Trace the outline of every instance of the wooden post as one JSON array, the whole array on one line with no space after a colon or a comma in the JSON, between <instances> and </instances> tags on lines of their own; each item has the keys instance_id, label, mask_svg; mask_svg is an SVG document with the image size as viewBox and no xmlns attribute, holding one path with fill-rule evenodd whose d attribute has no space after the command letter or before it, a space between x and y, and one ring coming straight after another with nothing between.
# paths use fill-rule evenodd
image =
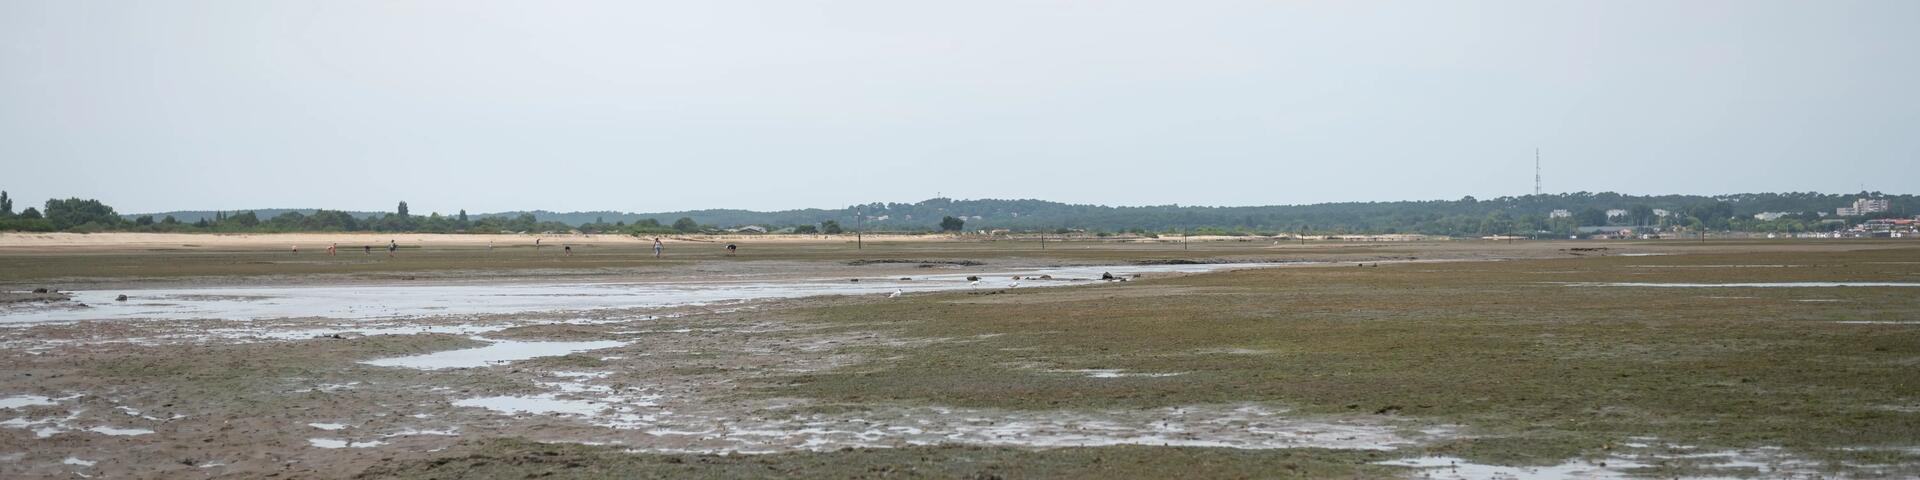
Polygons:
<instances>
[{"instance_id":1,"label":"wooden post","mask_svg":"<svg viewBox=\"0 0 1920 480\"><path fill-rule=\"evenodd\" d=\"M863 250L863 241L862 232L856 231L856 242L857 250Z\"/></svg>"}]
</instances>

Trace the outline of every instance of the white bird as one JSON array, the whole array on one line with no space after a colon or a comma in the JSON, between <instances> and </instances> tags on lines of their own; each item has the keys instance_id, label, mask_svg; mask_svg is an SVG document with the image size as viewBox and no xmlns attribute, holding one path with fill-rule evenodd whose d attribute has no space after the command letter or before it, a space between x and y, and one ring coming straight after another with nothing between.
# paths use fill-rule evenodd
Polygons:
<instances>
[{"instance_id":1,"label":"white bird","mask_svg":"<svg viewBox=\"0 0 1920 480\"><path fill-rule=\"evenodd\" d=\"M1019 282L1011 282L1013 283L1009 284L1009 288L1016 288L1019 286Z\"/></svg>"},{"instance_id":2,"label":"white bird","mask_svg":"<svg viewBox=\"0 0 1920 480\"><path fill-rule=\"evenodd\" d=\"M976 287L981 283L977 280L973 280L968 284L972 287Z\"/></svg>"},{"instance_id":3,"label":"white bird","mask_svg":"<svg viewBox=\"0 0 1920 480\"><path fill-rule=\"evenodd\" d=\"M887 298L897 298L903 295L903 289L896 289L896 291L890 294Z\"/></svg>"}]
</instances>

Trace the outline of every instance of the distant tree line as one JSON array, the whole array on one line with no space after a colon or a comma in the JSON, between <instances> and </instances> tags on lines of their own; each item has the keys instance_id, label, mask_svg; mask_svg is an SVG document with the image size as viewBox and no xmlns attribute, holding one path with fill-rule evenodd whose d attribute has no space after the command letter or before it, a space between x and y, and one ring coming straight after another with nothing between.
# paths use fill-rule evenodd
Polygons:
<instances>
[{"instance_id":1,"label":"distant tree line","mask_svg":"<svg viewBox=\"0 0 1920 480\"><path fill-rule=\"evenodd\" d=\"M12 198L0 191L0 230L25 231L268 232L343 231L456 233L565 232L648 235L706 232L747 225L804 234L838 234L846 232L951 232L1004 229L1017 232L1068 232L1158 234L1178 232L1233 235L1290 233L1316 234L1573 235L1582 227L1627 226L1766 232L1830 231L1865 218L1832 217L1835 208L1850 206L1858 198L1889 199L1893 210L1872 217L1912 217L1920 197L1866 192L1856 194L1766 193L1711 196L1676 195L1644 196L1585 192L1477 199L1337 203L1249 207L1163 206L1114 207L1029 200L959 200L937 198L915 203L871 203L834 210L809 209L768 212L709 210L644 214L613 212L562 213L531 211L470 215L463 210L454 215L414 215L403 201L391 212L352 212L332 210L284 210L197 212L127 216L96 200L75 198L48 200L43 207L14 211ZM1787 212L1774 220L1757 220L1752 215L1763 212ZM1553 216L1554 210L1567 210L1567 216Z\"/></svg>"},{"instance_id":2,"label":"distant tree line","mask_svg":"<svg viewBox=\"0 0 1920 480\"><path fill-rule=\"evenodd\" d=\"M1874 216L1910 217L1920 197L1866 192L1857 194L1769 193L1710 196L1684 195L1637 196L1606 192L1513 196L1482 200L1471 197L1453 200L1337 203L1248 207L1079 205L1037 200L958 200L937 198L915 203L871 203L836 209L807 209L767 212L739 210L700 210L658 213L601 213L607 218L669 222L685 217L707 226L759 225L771 228L794 227L799 234L812 225L819 232L829 220L849 230L911 232L1006 229L1017 232L1065 232L1074 231L1146 234L1180 232L1240 235L1284 233L1325 234L1413 233L1451 235L1570 235L1583 226L1635 226L1771 232L1822 231L1842 228L1849 219L1821 215L1863 197L1891 199L1894 210ZM1798 213L1772 221L1754 220L1751 215L1763 212ZM1568 210L1569 217L1553 218L1553 210ZM1625 210L1625 215L1608 215L1607 210ZM540 218L567 218L572 213Z\"/></svg>"}]
</instances>

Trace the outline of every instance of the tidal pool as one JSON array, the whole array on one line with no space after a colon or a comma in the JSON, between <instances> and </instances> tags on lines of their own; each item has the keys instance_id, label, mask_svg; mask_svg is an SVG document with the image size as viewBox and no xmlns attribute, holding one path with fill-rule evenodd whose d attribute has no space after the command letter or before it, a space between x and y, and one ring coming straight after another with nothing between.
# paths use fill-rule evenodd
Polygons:
<instances>
[{"instance_id":1,"label":"tidal pool","mask_svg":"<svg viewBox=\"0 0 1920 480\"><path fill-rule=\"evenodd\" d=\"M0 308L0 325L95 320L256 320L315 317L358 320L426 316L475 315L719 304L754 300L829 295L891 294L897 290L908 294L981 288L1016 288L1084 284L1108 272L1121 277L1154 273L1195 273L1279 265L1283 264L1218 264L1056 267L993 271L980 270L910 276L913 280L901 281L898 276L851 280L856 277L742 281L721 279L674 282L419 285L415 284L96 290L71 292L74 303L86 305ZM976 284L966 279L971 275L982 279ZM1032 279L1043 275L1053 277L1047 281Z\"/></svg>"}]
</instances>

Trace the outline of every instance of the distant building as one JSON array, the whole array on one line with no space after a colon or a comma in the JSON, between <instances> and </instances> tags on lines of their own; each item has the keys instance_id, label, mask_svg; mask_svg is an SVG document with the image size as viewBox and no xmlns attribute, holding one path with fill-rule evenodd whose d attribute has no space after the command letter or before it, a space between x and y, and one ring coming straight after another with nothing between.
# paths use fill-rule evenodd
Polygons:
<instances>
[{"instance_id":1,"label":"distant building","mask_svg":"<svg viewBox=\"0 0 1920 480\"><path fill-rule=\"evenodd\" d=\"M1753 218L1763 221L1772 221L1792 214L1788 212L1763 212L1753 215Z\"/></svg>"},{"instance_id":2,"label":"distant building","mask_svg":"<svg viewBox=\"0 0 1920 480\"><path fill-rule=\"evenodd\" d=\"M1913 219L1897 218L1870 219L1849 230L1849 231L1864 237L1886 237L1901 238L1914 233L1920 232L1920 223Z\"/></svg>"},{"instance_id":3,"label":"distant building","mask_svg":"<svg viewBox=\"0 0 1920 480\"><path fill-rule=\"evenodd\" d=\"M768 233L768 229L764 227L756 225L750 225L728 230L731 232L738 233L757 233L761 234Z\"/></svg>"},{"instance_id":4,"label":"distant building","mask_svg":"<svg viewBox=\"0 0 1920 480\"><path fill-rule=\"evenodd\" d=\"M1667 217L1672 214L1670 211L1662 209L1653 209L1654 215L1658 217Z\"/></svg>"},{"instance_id":5,"label":"distant building","mask_svg":"<svg viewBox=\"0 0 1920 480\"><path fill-rule=\"evenodd\" d=\"M1862 198L1855 201L1852 208L1860 215L1875 213L1890 211L1890 201L1885 199L1870 199Z\"/></svg>"},{"instance_id":6,"label":"distant building","mask_svg":"<svg viewBox=\"0 0 1920 480\"><path fill-rule=\"evenodd\" d=\"M1628 211L1624 209L1610 209L1605 211L1607 218L1624 217L1628 215Z\"/></svg>"},{"instance_id":7,"label":"distant building","mask_svg":"<svg viewBox=\"0 0 1920 480\"><path fill-rule=\"evenodd\" d=\"M1851 216L1857 216L1861 214L1857 208L1849 207L1840 207L1835 209L1835 215L1844 217Z\"/></svg>"},{"instance_id":8,"label":"distant building","mask_svg":"<svg viewBox=\"0 0 1920 480\"><path fill-rule=\"evenodd\" d=\"M1555 209L1550 212L1549 218L1566 218L1571 217L1571 211L1564 209Z\"/></svg>"}]
</instances>

